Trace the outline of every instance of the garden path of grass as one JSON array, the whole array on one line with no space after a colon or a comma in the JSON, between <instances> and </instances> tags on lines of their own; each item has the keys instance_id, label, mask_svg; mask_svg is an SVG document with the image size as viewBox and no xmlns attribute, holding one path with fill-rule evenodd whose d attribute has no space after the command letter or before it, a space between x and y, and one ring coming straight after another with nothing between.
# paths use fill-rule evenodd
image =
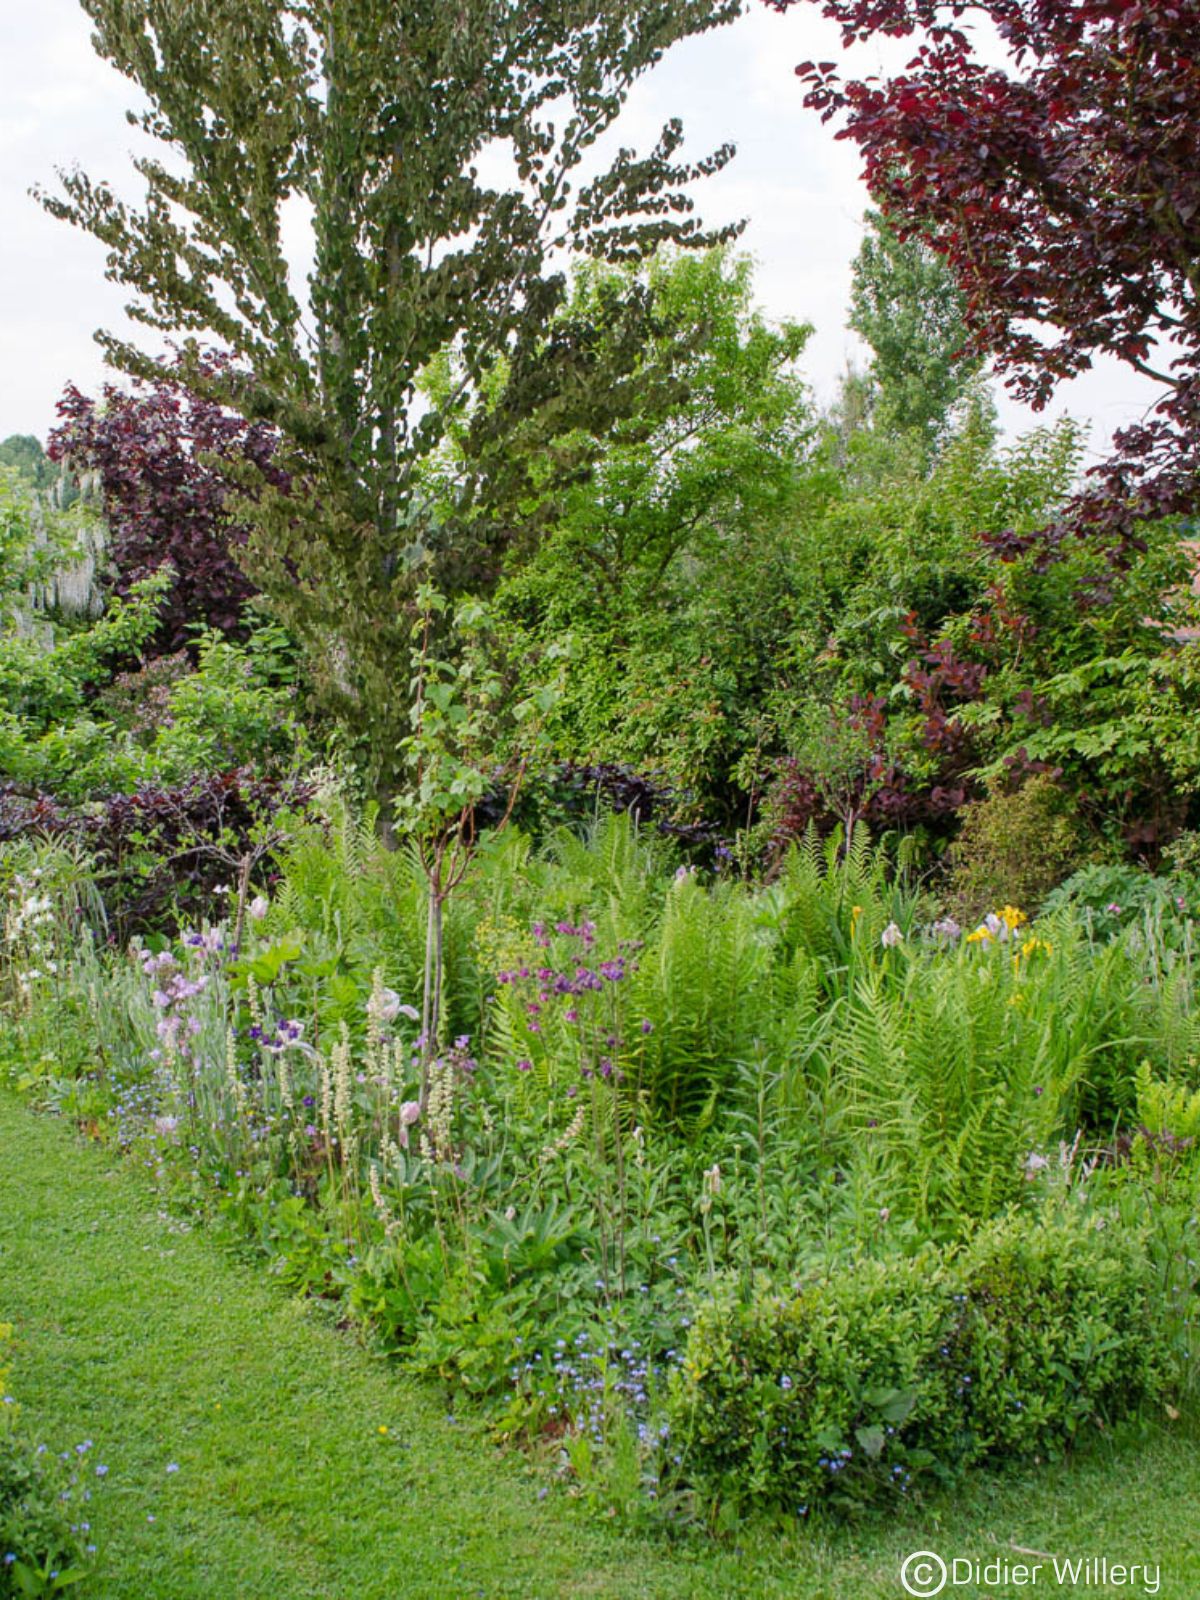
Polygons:
<instances>
[{"instance_id":1,"label":"garden path of grass","mask_svg":"<svg viewBox=\"0 0 1200 1600\"><path fill-rule=\"evenodd\" d=\"M810 1600L882 1600L903 1594L897 1574L903 1553L922 1546L983 1559L1018 1546L1061 1554L1163 1562L1162 1595L1200 1597L1200 1454L1194 1436L1156 1436L1150 1443L1020 1479L980 1480L955 1502L825 1535L803 1526L795 1537L746 1538L744 1550L635 1537L596 1522L558 1490L539 1502L539 1480L516 1459L502 1457L468 1424L451 1422L433 1386L405 1379L207 1239L166 1222L141 1174L0 1094L0 1316L17 1324L19 1343L13 1382L28 1428L58 1449L92 1438L90 1461L110 1468L90 1514L101 1562L86 1595L108 1600L390 1600L400 1597L654 1597L795 1596ZM1029 1596L1029 1589L970 1585L946 1590L947 1595Z\"/></svg>"}]
</instances>

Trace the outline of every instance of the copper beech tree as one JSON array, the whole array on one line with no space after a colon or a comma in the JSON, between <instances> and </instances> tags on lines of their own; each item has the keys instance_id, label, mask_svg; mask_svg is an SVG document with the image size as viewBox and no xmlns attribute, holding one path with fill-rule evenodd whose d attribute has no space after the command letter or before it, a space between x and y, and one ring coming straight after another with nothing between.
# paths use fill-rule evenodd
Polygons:
<instances>
[{"instance_id":1,"label":"copper beech tree","mask_svg":"<svg viewBox=\"0 0 1200 1600\"><path fill-rule=\"evenodd\" d=\"M777 9L813 3L839 24L847 47L883 37L912 38L915 50L905 69L886 79L849 77L835 61L798 66L808 104L861 148L866 181L895 227L926 237L945 258L963 292L971 347L991 357L1018 397L1044 407L1060 381L1086 370L1100 354L1112 355L1161 384L1160 398L1142 421L1115 434L1112 456L1090 473L1057 522L1034 535L998 535L991 540L1005 557L1033 547L1047 562L1070 536L1086 536L1120 568L1140 545L1139 523L1195 511L1200 500L1200 0L767 0ZM989 35L1003 46L1005 65L979 46Z\"/></svg>"}]
</instances>

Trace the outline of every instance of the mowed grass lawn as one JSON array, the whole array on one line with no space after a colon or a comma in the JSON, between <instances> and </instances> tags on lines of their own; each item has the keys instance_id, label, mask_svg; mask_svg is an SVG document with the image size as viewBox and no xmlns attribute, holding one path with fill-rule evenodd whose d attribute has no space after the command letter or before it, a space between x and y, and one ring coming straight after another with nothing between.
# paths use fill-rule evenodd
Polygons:
<instances>
[{"instance_id":1,"label":"mowed grass lawn","mask_svg":"<svg viewBox=\"0 0 1200 1600\"><path fill-rule=\"evenodd\" d=\"M812 1600L870 1600L901 1595L900 1560L916 1547L969 1558L1023 1560L1018 1550L1162 1563L1161 1595L1200 1597L1200 1446L1194 1429L1182 1428L1024 1476L975 1480L965 1492L897 1517L831 1530L801 1525L792 1536L747 1530L736 1546L635 1536L591 1518L559 1488L540 1498L543 1481L518 1458L498 1453L469 1419L453 1420L433 1386L408 1380L205 1237L167 1222L139 1171L0 1094L0 1318L16 1323L19 1342L13 1382L27 1427L55 1449L92 1439L89 1462L109 1469L90 1506L100 1565L86 1594L130 1600L388 1600L393 1597L794 1596ZM970 1583L946 1594L987 1596L1143 1592L1126 1587L1057 1589L1042 1575L1037 1589Z\"/></svg>"}]
</instances>

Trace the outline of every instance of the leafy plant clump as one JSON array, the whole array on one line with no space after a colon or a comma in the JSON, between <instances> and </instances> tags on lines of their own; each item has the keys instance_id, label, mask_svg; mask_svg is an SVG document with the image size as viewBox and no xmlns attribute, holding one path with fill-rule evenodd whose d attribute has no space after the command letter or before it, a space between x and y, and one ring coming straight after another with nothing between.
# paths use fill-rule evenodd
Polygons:
<instances>
[{"instance_id":1,"label":"leafy plant clump","mask_svg":"<svg viewBox=\"0 0 1200 1600\"><path fill-rule=\"evenodd\" d=\"M1057 1455L1086 1434L1163 1399L1170 1381L1171 1353L1155 1291L1156 1270L1143 1240L1126 1231L1101 1227L1102 1218L1065 1213L1042 1218L1010 1216L983 1227L967 1244L899 1259L847 1261L784 1292L764 1285L746 1292L731 1286L699 1307L669 1405L675 1438L685 1440L691 1470L713 1496L741 1507L770 1506L806 1515L822 1504L844 1509L898 1501L924 1482L948 1482L973 1464Z\"/></svg>"}]
</instances>

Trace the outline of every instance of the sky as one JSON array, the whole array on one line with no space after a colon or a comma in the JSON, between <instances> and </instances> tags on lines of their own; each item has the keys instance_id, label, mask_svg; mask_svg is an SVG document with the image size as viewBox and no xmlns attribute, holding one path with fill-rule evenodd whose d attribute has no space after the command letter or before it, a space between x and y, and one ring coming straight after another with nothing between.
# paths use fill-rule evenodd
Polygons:
<instances>
[{"instance_id":1,"label":"sky","mask_svg":"<svg viewBox=\"0 0 1200 1600\"><path fill-rule=\"evenodd\" d=\"M697 185L698 212L708 224L747 219L741 245L756 259L756 295L766 315L809 322L815 330L801 365L820 402L831 400L848 362L863 361L862 345L845 326L851 271L867 202L855 149L804 107L794 65L804 58L831 59L841 51L837 31L807 4L780 15L750 0L744 15L731 26L681 43L635 88L618 126L619 142L646 149L667 117L680 116L688 136L686 153L697 156L731 140L739 152L724 172ZM107 179L127 199L140 193L130 160L140 136L124 118L135 90L91 50L89 23L76 0L40 0L30 7L3 0L7 13L0 64L0 439L15 431L43 436L54 421L54 405L67 381L93 393L107 376L92 334L100 327L127 334L123 291L104 279L104 247L46 214L28 192L33 184L53 187L55 170L79 164L94 179ZM1009 435L1066 411L1088 422L1093 454L1101 451L1113 427L1142 415L1154 393L1145 381L1111 361L1061 389L1048 414L1040 419L1002 397L1001 419ZM886 63L867 46L854 56L858 70L870 72Z\"/></svg>"}]
</instances>

